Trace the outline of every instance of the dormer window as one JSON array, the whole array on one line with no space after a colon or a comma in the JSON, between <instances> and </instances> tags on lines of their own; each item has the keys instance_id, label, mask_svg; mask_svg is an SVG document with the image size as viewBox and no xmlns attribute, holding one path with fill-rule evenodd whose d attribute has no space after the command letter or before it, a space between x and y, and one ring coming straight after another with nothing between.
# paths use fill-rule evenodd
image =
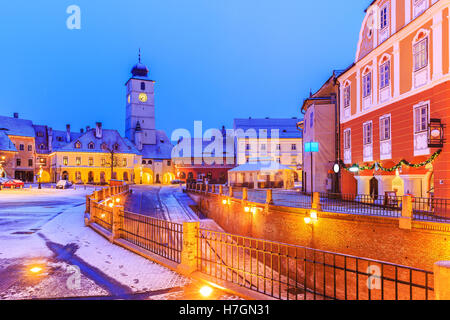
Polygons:
<instances>
[{"instance_id":1,"label":"dormer window","mask_svg":"<svg viewBox=\"0 0 450 320\"><path fill-rule=\"evenodd\" d=\"M59 142L62 142L63 140L63 138L59 136L55 139Z\"/></svg>"},{"instance_id":2,"label":"dormer window","mask_svg":"<svg viewBox=\"0 0 450 320\"><path fill-rule=\"evenodd\" d=\"M116 143L114 146L114 149L115 151L119 150L119 144Z\"/></svg>"},{"instance_id":3,"label":"dormer window","mask_svg":"<svg viewBox=\"0 0 450 320\"><path fill-rule=\"evenodd\" d=\"M103 150L107 150L107 146L106 143L102 143L101 148Z\"/></svg>"},{"instance_id":4,"label":"dormer window","mask_svg":"<svg viewBox=\"0 0 450 320\"><path fill-rule=\"evenodd\" d=\"M75 144L75 148L77 149L81 149L81 144L78 140Z\"/></svg>"},{"instance_id":5,"label":"dormer window","mask_svg":"<svg viewBox=\"0 0 450 320\"><path fill-rule=\"evenodd\" d=\"M91 141L88 145L88 149L89 149L93 150L95 148L95 144L92 142Z\"/></svg>"}]
</instances>

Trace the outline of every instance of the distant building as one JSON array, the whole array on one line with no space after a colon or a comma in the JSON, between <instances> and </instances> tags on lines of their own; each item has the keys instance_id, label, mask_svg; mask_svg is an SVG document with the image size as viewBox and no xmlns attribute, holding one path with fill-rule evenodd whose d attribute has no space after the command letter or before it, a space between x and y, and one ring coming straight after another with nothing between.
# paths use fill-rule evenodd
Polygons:
<instances>
[{"instance_id":1,"label":"distant building","mask_svg":"<svg viewBox=\"0 0 450 320\"><path fill-rule=\"evenodd\" d=\"M184 140L180 140L174 149L173 161L175 165L176 175L177 179L185 181L207 181L210 183L223 184L227 182L228 175L228 171L236 166L235 162L234 145L234 136L228 136L224 126L221 131L221 141L206 141L200 138L190 138ZM216 148L212 147L216 144Z\"/></svg>"},{"instance_id":2,"label":"distant building","mask_svg":"<svg viewBox=\"0 0 450 320\"><path fill-rule=\"evenodd\" d=\"M313 154L312 169L311 168L311 152L303 152L303 191L307 192L311 192L311 184L313 184L313 191L318 192L339 192L339 172L334 172L333 168L335 164L339 164L339 107L337 98L339 89L337 81L338 72L333 72L333 74L316 93L304 100L301 111L304 115L304 121L299 124L303 130L303 143L316 142L319 144L319 152Z\"/></svg>"},{"instance_id":3,"label":"distant building","mask_svg":"<svg viewBox=\"0 0 450 320\"><path fill-rule=\"evenodd\" d=\"M296 118L286 119L254 119L251 118L247 119L234 119L234 131L236 139L235 144L237 165L248 163L256 159L268 159L289 167L294 170L294 178L295 182L300 182L302 178L302 170L303 164L302 160L303 140L302 132L297 128L297 124L300 120Z\"/></svg>"},{"instance_id":4,"label":"distant building","mask_svg":"<svg viewBox=\"0 0 450 320\"><path fill-rule=\"evenodd\" d=\"M140 62L132 68L132 77L127 81L126 108L126 137L122 137L117 130L104 129L101 122L96 123L95 128L86 127L77 132L71 131L71 126L67 123L65 131L54 130L46 125L35 125L29 120L20 119L16 112L13 117L0 116L0 174L19 179L28 182L55 182L61 179L66 179L76 183L87 183L106 184L112 179L119 179L131 183L143 184L168 183L175 178L173 165L171 159L171 153L173 146L164 131L156 130L155 126L154 97L154 82L148 78L148 68Z\"/></svg>"}]
</instances>

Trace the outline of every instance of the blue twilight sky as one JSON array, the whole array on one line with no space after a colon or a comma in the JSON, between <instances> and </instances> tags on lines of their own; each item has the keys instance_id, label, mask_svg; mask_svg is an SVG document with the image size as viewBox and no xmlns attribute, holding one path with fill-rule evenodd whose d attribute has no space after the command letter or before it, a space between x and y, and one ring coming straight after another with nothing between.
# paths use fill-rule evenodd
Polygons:
<instances>
[{"instance_id":1,"label":"blue twilight sky","mask_svg":"<svg viewBox=\"0 0 450 320\"><path fill-rule=\"evenodd\" d=\"M203 120L204 129L225 125L230 128L234 117L287 117L300 116L299 107L311 89L316 91L330 75L333 69L344 69L353 62L361 23L370 0L315 0L138 0L116 1L90 0L50 0L28 1L2 1L0 13L0 114L11 116L14 111L37 124L47 124L55 129L64 129L66 123L70 123L74 131L101 120L105 127L124 132L125 102L125 84L138 57L138 47L142 48L143 62L150 68L150 77L156 81L156 126L170 134L175 128L186 128L192 131L194 120ZM81 30L68 30L66 26L67 6L77 4L81 9Z\"/></svg>"}]
</instances>

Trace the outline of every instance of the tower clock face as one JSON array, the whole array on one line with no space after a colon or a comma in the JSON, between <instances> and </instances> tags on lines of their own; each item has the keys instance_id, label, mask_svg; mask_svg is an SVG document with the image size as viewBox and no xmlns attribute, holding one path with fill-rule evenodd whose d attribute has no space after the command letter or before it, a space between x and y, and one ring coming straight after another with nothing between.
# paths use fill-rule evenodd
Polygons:
<instances>
[{"instance_id":1,"label":"tower clock face","mask_svg":"<svg viewBox=\"0 0 450 320\"><path fill-rule=\"evenodd\" d=\"M147 102L148 99L147 94L143 93L140 93L139 96L139 101L144 103Z\"/></svg>"}]
</instances>

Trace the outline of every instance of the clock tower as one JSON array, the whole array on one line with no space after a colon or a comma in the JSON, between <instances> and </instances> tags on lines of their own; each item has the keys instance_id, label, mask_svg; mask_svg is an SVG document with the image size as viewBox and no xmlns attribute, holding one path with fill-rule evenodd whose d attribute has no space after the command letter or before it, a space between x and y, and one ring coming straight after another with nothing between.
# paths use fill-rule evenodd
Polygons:
<instances>
[{"instance_id":1,"label":"clock tower","mask_svg":"<svg viewBox=\"0 0 450 320\"><path fill-rule=\"evenodd\" d=\"M132 77L127 81L126 86L126 129L125 127L126 136L130 141L136 144L136 135L139 135L140 145L152 145L156 144L155 115L154 92L154 84L155 82L148 77L149 70L145 65L141 63L140 53L139 56L139 62L131 69Z\"/></svg>"}]
</instances>

